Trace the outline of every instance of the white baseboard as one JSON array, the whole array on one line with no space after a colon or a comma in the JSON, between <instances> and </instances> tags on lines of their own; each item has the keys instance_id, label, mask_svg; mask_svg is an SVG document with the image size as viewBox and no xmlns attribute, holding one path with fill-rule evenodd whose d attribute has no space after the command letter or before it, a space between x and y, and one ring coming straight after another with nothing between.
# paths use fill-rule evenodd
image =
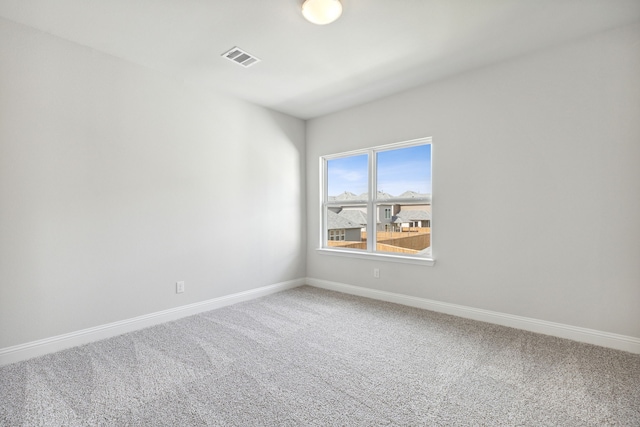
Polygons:
<instances>
[{"instance_id":1,"label":"white baseboard","mask_svg":"<svg viewBox=\"0 0 640 427\"><path fill-rule=\"evenodd\" d=\"M249 300L297 287L305 284L305 279L297 279L283 282L187 305L182 306L103 325L14 346L0 349L0 366L9 364L88 343L112 337L162 323Z\"/></svg>"},{"instance_id":2,"label":"white baseboard","mask_svg":"<svg viewBox=\"0 0 640 427\"><path fill-rule=\"evenodd\" d=\"M399 304L453 315L461 317L553 336L615 349L640 354L640 338L621 335L546 321L453 304L395 293L354 286L341 283L311 278L306 278L306 284L312 286Z\"/></svg>"},{"instance_id":3,"label":"white baseboard","mask_svg":"<svg viewBox=\"0 0 640 427\"><path fill-rule=\"evenodd\" d=\"M9 364L80 345L112 337L158 324L275 293L307 284L316 287L429 310L558 337L640 354L640 338L621 335L567 325L447 303L390 292L376 290L312 278L292 280L170 309L116 322L1 349L0 350L0 366Z\"/></svg>"}]
</instances>

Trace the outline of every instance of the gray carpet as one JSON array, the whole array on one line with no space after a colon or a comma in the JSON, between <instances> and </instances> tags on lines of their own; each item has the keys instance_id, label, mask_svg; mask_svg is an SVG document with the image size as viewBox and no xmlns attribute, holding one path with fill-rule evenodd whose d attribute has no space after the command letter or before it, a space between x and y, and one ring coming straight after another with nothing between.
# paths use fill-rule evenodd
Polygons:
<instances>
[{"instance_id":1,"label":"gray carpet","mask_svg":"<svg viewBox=\"0 0 640 427\"><path fill-rule=\"evenodd\" d=\"M520 426L640 426L640 356L527 332L308 287L303 287L0 368L0 426L301 426L324 425L355 426Z\"/></svg>"}]
</instances>

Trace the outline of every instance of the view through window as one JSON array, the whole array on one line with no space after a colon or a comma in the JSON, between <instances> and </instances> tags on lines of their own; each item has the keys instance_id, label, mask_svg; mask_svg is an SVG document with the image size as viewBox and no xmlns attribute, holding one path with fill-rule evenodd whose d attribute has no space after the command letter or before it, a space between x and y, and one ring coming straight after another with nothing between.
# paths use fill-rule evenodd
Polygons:
<instances>
[{"instance_id":1,"label":"view through window","mask_svg":"<svg viewBox=\"0 0 640 427\"><path fill-rule=\"evenodd\" d=\"M408 142L322 157L323 231L323 247L431 258L431 214L432 210L431 149L430 137Z\"/></svg>"}]
</instances>

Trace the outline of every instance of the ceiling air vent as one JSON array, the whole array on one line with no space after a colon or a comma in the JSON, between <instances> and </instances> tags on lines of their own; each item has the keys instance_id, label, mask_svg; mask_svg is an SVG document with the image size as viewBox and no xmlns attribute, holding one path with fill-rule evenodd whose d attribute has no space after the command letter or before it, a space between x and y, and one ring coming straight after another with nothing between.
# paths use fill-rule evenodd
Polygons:
<instances>
[{"instance_id":1,"label":"ceiling air vent","mask_svg":"<svg viewBox=\"0 0 640 427\"><path fill-rule=\"evenodd\" d=\"M255 64L261 60L237 47L235 47L221 55L223 56L231 61L236 63L244 67L249 67Z\"/></svg>"}]
</instances>

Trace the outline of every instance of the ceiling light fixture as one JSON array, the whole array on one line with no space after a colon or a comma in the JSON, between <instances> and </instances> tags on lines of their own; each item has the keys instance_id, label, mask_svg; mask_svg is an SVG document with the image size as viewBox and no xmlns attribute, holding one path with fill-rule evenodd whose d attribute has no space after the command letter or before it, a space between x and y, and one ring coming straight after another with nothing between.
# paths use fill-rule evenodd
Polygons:
<instances>
[{"instance_id":1,"label":"ceiling light fixture","mask_svg":"<svg viewBox=\"0 0 640 427\"><path fill-rule=\"evenodd\" d=\"M340 17L342 13L342 5L340 0L305 0L302 6L302 15L309 21L318 25L323 25L331 23Z\"/></svg>"}]
</instances>

